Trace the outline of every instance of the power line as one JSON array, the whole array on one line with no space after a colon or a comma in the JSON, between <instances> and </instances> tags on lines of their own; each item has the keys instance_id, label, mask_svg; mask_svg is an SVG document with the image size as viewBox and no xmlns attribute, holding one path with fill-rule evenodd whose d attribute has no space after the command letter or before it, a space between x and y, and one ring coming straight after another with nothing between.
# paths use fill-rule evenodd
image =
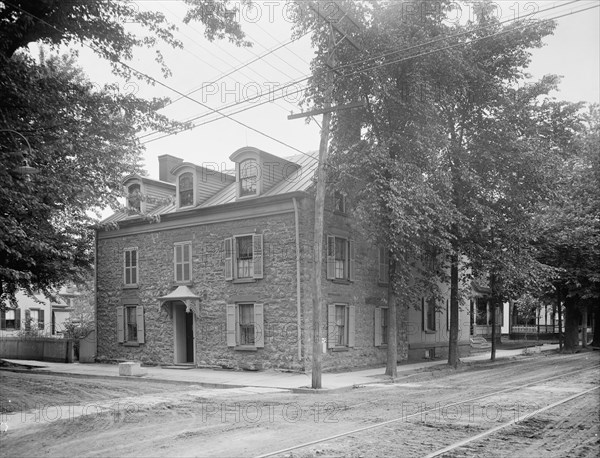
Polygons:
<instances>
[{"instance_id":1,"label":"power line","mask_svg":"<svg viewBox=\"0 0 600 458\"><path fill-rule=\"evenodd\" d=\"M347 77L366 72L382 67L416 58L422 57L446 50L467 45L483 40L510 33L517 30L533 26L542 22L546 22L570 15L575 14L591 9L600 7L600 5L595 5L590 7L551 17L535 23L525 24L519 27L515 27L482 37L476 38L468 42L462 42L421 53L386 62L345 74L341 77ZM167 137L171 135L205 125L221 119L226 116L221 116L188 128L183 129L176 132L170 133L148 141L147 143ZM247 102L263 95L269 95L273 93L271 91L244 101L235 103L223 109L227 109ZM260 106L267 102L262 103L239 110L231 114L232 115L240 113ZM214 112L203 114L191 120L196 120L214 113ZM301 91L297 90L277 97L277 99ZM484 27L468 31L471 33L488 27ZM311 78L306 76L301 82ZM412 49L419 47L420 45L409 48ZM447 40L442 40L434 40L437 42ZM465 35L462 33L455 36ZM371 60L371 58L364 60L366 61ZM454 38L454 36L448 38Z\"/></svg>"},{"instance_id":2,"label":"power line","mask_svg":"<svg viewBox=\"0 0 600 458\"><path fill-rule=\"evenodd\" d=\"M114 59L113 62L117 63L131 71L147 79L147 80L152 81L169 90L198 104L223 116L228 118L234 122L263 136L278 143L302 154L312 157L314 157L287 143L233 118L226 114L221 113L218 109L214 109L203 103L186 95L182 92L131 66L123 62L119 59ZM16 5L6 0L5 3L56 30L61 33L65 33L62 31L55 26ZM97 53L99 52L92 46L80 39L79 41L85 46Z\"/></svg>"}]
</instances>

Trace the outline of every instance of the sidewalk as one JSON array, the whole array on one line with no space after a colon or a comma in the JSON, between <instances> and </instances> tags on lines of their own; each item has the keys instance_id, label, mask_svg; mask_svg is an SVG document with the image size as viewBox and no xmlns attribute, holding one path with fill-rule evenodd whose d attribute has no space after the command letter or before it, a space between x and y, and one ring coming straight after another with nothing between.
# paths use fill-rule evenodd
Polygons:
<instances>
[{"instance_id":1,"label":"sidewalk","mask_svg":"<svg viewBox=\"0 0 600 458\"><path fill-rule=\"evenodd\" d=\"M197 385L210 388L227 388L256 387L285 389L299 392L310 391L311 374L281 372L273 370L255 372L206 369L197 368L179 369L156 367L144 367L146 374L140 377L127 377L142 381L159 381ZM119 367L115 364L99 364L95 363L85 364L76 363L72 364L25 360L4 360L11 363L31 367L22 371L93 377L119 377ZM335 373L322 373L322 391L351 389L357 385L382 383L390 379L384 375L385 369L381 367L372 369ZM434 367L446 365L446 360L399 364L397 368L399 379ZM496 360L507 359L523 354L523 348L513 350L496 350ZM467 357L461 358L461 362L472 362L490 360L490 350ZM559 345L547 344L537 347L542 351L549 351L557 349Z\"/></svg>"}]
</instances>

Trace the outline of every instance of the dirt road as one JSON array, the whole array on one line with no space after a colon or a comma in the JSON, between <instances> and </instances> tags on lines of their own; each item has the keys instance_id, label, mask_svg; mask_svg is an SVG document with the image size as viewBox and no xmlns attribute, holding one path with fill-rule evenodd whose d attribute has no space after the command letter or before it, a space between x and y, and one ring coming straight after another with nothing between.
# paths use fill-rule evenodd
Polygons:
<instances>
[{"instance_id":1,"label":"dirt road","mask_svg":"<svg viewBox=\"0 0 600 458\"><path fill-rule=\"evenodd\" d=\"M141 382L119 379L105 380L0 372L2 387L0 406L5 413L3 419L9 430L0 434L0 456L242 456L317 457L426 456L437 452L444 456L509 456L513 457L562 456L596 457L600 450L600 409L599 404L600 356L597 352L574 355L537 356L506 364L476 366L454 372L446 370L414 375L394 384L369 385L345 392L322 394L295 394L280 390L248 388L228 389L205 389L195 386ZM497 430L478 439L469 440L493 429ZM580 396L558 405L575 394Z\"/></svg>"}]
</instances>

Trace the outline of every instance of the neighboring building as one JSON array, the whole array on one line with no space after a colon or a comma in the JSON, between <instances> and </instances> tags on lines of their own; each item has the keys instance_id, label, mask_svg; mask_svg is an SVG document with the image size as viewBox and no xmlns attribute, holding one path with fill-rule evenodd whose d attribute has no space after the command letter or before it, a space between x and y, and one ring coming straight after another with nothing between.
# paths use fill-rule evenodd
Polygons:
<instances>
[{"instance_id":1,"label":"neighboring building","mask_svg":"<svg viewBox=\"0 0 600 458\"><path fill-rule=\"evenodd\" d=\"M159 157L159 180L131 175L122 181L129 195L129 209L112 215L97 227L97 302L98 360L138 360L156 365L187 364L253 369L272 368L308 370L312 352L312 275L314 199L310 193L317 161L310 154L283 158L246 146L229 156L235 164L235 174L216 170L212 163L201 167L167 154ZM325 211L323 282L323 369L346 368L383 364L386 360L387 313L386 252L365 242L348 215L344 195L329 188ZM422 323L422 314L411 307L398 307L398 359L407 360L410 344L416 345L414 357L426 356L425 349L434 349L427 356L442 354L447 342L445 314L425 315L428 328L412 335L411 324ZM468 335L460 339L468 344Z\"/></svg>"},{"instance_id":2,"label":"neighboring building","mask_svg":"<svg viewBox=\"0 0 600 458\"><path fill-rule=\"evenodd\" d=\"M36 293L32 296L28 295L23 291L17 291L16 296L17 308L10 307L0 312L0 336L6 337L19 335L24 331L31 331L31 333L46 336L60 336L64 328L63 324L69 317L72 308L71 299L77 294L70 289L62 288L56 295L56 301L40 293Z\"/></svg>"}]
</instances>

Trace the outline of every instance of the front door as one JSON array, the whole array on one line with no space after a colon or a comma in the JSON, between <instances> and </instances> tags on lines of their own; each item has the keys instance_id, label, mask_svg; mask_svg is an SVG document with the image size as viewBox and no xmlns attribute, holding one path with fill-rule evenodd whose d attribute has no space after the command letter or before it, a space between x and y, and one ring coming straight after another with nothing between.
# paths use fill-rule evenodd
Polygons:
<instances>
[{"instance_id":1,"label":"front door","mask_svg":"<svg viewBox=\"0 0 600 458\"><path fill-rule=\"evenodd\" d=\"M194 363L194 331L193 333L194 316L192 312L187 313L185 305L181 302L173 304L174 337L175 357L175 363L177 364Z\"/></svg>"},{"instance_id":2,"label":"front door","mask_svg":"<svg viewBox=\"0 0 600 458\"><path fill-rule=\"evenodd\" d=\"M193 326L194 316L191 312L189 313L185 313L186 341L186 363L194 363L194 341Z\"/></svg>"}]
</instances>

